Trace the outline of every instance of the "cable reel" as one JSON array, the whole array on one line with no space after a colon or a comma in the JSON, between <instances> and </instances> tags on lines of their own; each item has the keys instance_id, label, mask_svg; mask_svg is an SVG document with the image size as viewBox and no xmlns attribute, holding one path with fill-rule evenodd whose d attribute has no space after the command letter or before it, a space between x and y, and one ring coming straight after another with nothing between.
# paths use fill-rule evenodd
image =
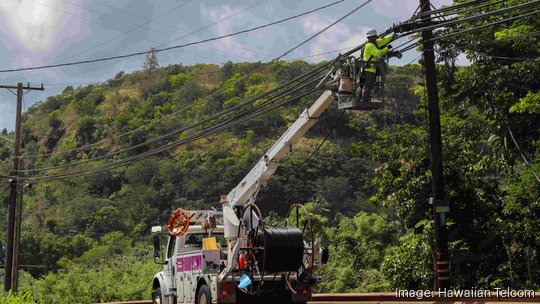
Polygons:
<instances>
[{"instance_id":1,"label":"cable reel","mask_svg":"<svg viewBox=\"0 0 540 304\"><path fill-rule=\"evenodd\" d=\"M183 209L177 208L172 214L169 220L167 227L169 235L177 237L184 235L188 230L190 222L190 216L189 212Z\"/></svg>"},{"instance_id":2,"label":"cable reel","mask_svg":"<svg viewBox=\"0 0 540 304\"><path fill-rule=\"evenodd\" d=\"M301 204L293 204L290 208L287 215L285 223L287 229L297 229L301 231L304 242L304 255L302 265L294 272L288 272L285 278L288 288L295 294L305 287L306 283L310 281L312 277L314 269L315 251L315 235L313 229L312 221L309 212L305 206ZM295 275L297 279L297 286L292 286L290 279L290 275Z\"/></svg>"},{"instance_id":3,"label":"cable reel","mask_svg":"<svg viewBox=\"0 0 540 304\"><path fill-rule=\"evenodd\" d=\"M241 288L234 278L234 272L232 273L234 281L238 289L247 294L252 295L259 294L260 289L264 283L266 256L266 238L265 227L261 211L253 202L244 209L240 218L240 223L238 231L238 240L246 240L240 248L237 257L237 266L242 270L242 274L247 276L251 282L247 287Z\"/></svg>"}]
</instances>

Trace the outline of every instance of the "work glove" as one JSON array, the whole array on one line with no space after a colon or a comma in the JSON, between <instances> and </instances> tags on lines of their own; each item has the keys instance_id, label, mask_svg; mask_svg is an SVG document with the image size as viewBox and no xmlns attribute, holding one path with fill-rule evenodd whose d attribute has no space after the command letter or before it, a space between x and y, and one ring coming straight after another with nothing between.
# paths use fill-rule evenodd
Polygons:
<instances>
[{"instance_id":1,"label":"work glove","mask_svg":"<svg viewBox=\"0 0 540 304\"><path fill-rule=\"evenodd\" d=\"M402 53L398 51L390 51L389 50L388 55L389 58L396 57L399 59L403 58L402 57Z\"/></svg>"}]
</instances>

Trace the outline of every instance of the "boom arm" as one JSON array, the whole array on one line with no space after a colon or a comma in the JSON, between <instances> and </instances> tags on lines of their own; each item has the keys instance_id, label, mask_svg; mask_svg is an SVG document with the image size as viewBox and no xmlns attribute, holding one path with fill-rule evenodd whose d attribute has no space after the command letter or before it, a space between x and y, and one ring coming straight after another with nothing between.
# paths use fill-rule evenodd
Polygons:
<instances>
[{"instance_id":1,"label":"boom arm","mask_svg":"<svg viewBox=\"0 0 540 304\"><path fill-rule=\"evenodd\" d=\"M309 109L305 109L299 117L281 137L267 152L238 185L226 196L230 207L244 206L255 200L257 193L262 185L263 187L276 170L279 162L311 127L315 125L321 114L332 104L332 97L331 92L326 90Z\"/></svg>"}]
</instances>

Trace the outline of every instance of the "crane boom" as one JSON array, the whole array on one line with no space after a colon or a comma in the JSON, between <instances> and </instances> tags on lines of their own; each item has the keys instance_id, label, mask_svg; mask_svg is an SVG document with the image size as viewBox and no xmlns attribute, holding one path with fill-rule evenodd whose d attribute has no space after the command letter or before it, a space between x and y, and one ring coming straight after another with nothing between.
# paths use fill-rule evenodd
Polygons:
<instances>
[{"instance_id":1,"label":"crane boom","mask_svg":"<svg viewBox=\"0 0 540 304\"><path fill-rule=\"evenodd\" d=\"M257 194L261 186L264 186L268 180L273 174L277 168L279 162L304 135L309 129L315 125L321 115L332 103L332 96L331 91L326 90L315 102L310 108L304 110L298 118L252 169L244 178L226 197L230 207L244 206L255 200Z\"/></svg>"}]
</instances>

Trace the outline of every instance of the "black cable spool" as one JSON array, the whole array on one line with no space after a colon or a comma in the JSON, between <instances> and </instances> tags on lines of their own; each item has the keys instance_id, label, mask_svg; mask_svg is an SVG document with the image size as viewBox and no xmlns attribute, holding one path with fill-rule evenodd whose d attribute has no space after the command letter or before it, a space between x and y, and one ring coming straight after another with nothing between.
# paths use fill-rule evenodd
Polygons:
<instances>
[{"instance_id":1,"label":"black cable spool","mask_svg":"<svg viewBox=\"0 0 540 304\"><path fill-rule=\"evenodd\" d=\"M302 266L304 255L304 244L302 231L295 227L287 228L265 227L266 247L264 251L255 253L257 260L263 260L262 254L266 254L265 272L275 272L296 271ZM258 229L254 247L262 246L263 231Z\"/></svg>"}]
</instances>

